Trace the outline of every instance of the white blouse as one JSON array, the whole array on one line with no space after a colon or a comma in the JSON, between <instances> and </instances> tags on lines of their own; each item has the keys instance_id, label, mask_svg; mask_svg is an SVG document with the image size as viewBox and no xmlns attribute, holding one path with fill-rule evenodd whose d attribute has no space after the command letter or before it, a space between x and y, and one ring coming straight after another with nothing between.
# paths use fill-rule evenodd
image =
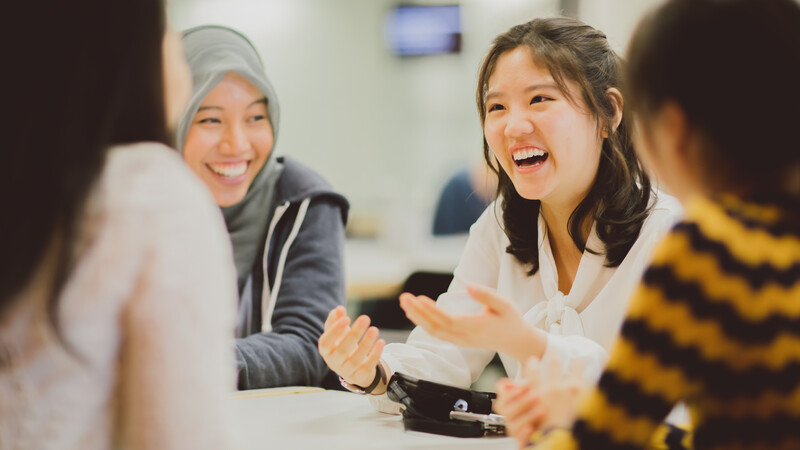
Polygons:
<instances>
[{"instance_id":1,"label":"white blouse","mask_svg":"<svg viewBox=\"0 0 800 450\"><path fill-rule=\"evenodd\" d=\"M512 255L506 252L509 241L502 228L499 202L492 203L471 228L470 235L448 291L438 298L436 306L453 315L472 315L482 311L482 305L471 298L465 289L468 284L475 284L494 289L501 296L515 303L527 323L548 333L544 358L555 349L567 362L581 357L586 365L585 376L594 381L603 369L611 346L622 324L629 299L648 263L651 252L658 241L680 217L681 207L675 198L659 192L651 201L655 201L654 209L644 223L638 238L621 264L614 268L604 267L605 257L584 251L570 293L565 295L558 290L558 275L549 242L546 238L544 220L539 216L538 226L540 267L536 274L529 276L526 268ZM466 388L476 380L496 352L489 350L457 346L434 337L418 326L413 330L405 344L390 344L385 347L382 357L392 372L399 371L415 377ZM500 358L509 376L515 379L521 375L522 365L511 356L500 353ZM386 412L397 412L397 406L382 395L370 397L375 407ZM585 248L597 251L605 250L593 227Z\"/></svg>"}]
</instances>

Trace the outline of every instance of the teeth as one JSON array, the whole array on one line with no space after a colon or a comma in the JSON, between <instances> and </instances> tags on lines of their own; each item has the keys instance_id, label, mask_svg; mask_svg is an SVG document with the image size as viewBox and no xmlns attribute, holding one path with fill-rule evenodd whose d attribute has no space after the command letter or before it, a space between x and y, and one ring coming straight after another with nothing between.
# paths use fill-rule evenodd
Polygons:
<instances>
[{"instance_id":1,"label":"teeth","mask_svg":"<svg viewBox=\"0 0 800 450\"><path fill-rule=\"evenodd\" d=\"M246 172L247 166L247 162L241 162L243 163L229 164L208 164L207 166L215 173L224 177L228 177L233 178L240 176Z\"/></svg>"},{"instance_id":2,"label":"teeth","mask_svg":"<svg viewBox=\"0 0 800 450\"><path fill-rule=\"evenodd\" d=\"M517 161L533 157L534 156L544 156L545 152L540 149L536 148L534 149L520 150L513 153L512 155L513 159Z\"/></svg>"}]
</instances>

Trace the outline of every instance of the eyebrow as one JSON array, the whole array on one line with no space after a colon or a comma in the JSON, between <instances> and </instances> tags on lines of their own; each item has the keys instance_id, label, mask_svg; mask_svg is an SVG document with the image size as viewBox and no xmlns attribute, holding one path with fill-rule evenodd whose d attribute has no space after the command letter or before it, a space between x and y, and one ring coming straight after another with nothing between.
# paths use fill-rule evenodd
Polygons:
<instances>
[{"instance_id":1,"label":"eyebrow","mask_svg":"<svg viewBox=\"0 0 800 450\"><path fill-rule=\"evenodd\" d=\"M262 103L266 106L268 105L268 101L266 97L265 97L258 99L249 104L246 108L249 108L257 104ZM199 112L207 110L223 110L223 108L219 106L202 106L198 108L197 112Z\"/></svg>"},{"instance_id":2,"label":"eyebrow","mask_svg":"<svg viewBox=\"0 0 800 450\"><path fill-rule=\"evenodd\" d=\"M559 90L558 86L554 84L548 83L544 83L542 84L537 84L531 85L525 88L523 92L528 92L537 90L542 89L552 89ZM486 102L492 98L496 97L500 95L500 93L496 92L489 92L486 96L484 101Z\"/></svg>"}]
</instances>

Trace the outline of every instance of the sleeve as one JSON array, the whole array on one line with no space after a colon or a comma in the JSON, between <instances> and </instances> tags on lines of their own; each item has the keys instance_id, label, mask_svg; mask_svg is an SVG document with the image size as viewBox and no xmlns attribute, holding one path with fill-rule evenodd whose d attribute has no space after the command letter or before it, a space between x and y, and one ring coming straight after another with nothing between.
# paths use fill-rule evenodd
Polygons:
<instances>
[{"instance_id":1,"label":"sleeve","mask_svg":"<svg viewBox=\"0 0 800 450\"><path fill-rule=\"evenodd\" d=\"M329 370L318 352L317 342L324 329L324 322L329 312L338 305L344 305L345 297L344 252L344 224L341 204L330 197L321 196L312 200L309 206L301 228L288 253L282 281L272 318L272 332L258 333L236 340L237 365L239 370L238 385L240 389L250 389L292 385L319 386Z\"/></svg>"},{"instance_id":2,"label":"sleeve","mask_svg":"<svg viewBox=\"0 0 800 450\"><path fill-rule=\"evenodd\" d=\"M489 350L458 346L434 337L420 327L415 327L405 344L390 344L385 347L382 357L390 369L392 373L399 371L411 376L432 381L464 388L468 388L494 356L495 352ZM476 284L495 289L497 285L500 261L500 255L504 253L503 234L495 216L493 202L472 227L464 252L454 272L454 279L446 292L437 299L436 306L454 315L476 314L483 309L481 305L470 297L466 290L467 285ZM370 396L370 400L374 407L380 411L390 413L398 412L397 405L384 395Z\"/></svg>"},{"instance_id":3,"label":"sleeve","mask_svg":"<svg viewBox=\"0 0 800 450\"><path fill-rule=\"evenodd\" d=\"M119 374L119 423L121 438L127 448L178 449L214 449L235 447L229 393L235 389L230 340L236 301L236 277L230 264L231 254L230 244L218 209L199 181L195 180L178 159L170 171L162 168L138 190L138 203L117 206L127 210L128 236L137 241L145 256L139 279L121 317L123 336Z\"/></svg>"},{"instance_id":4,"label":"sleeve","mask_svg":"<svg viewBox=\"0 0 800 450\"><path fill-rule=\"evenodd\" d=\"M583 378L586 383L591 384L595 384L600 376L605 366L608 359L608 353L600 344L586 337L575 335L564 336L547 333L547 343L544 354L542 356L542 361L552 358L554 353L563 361L564 367L564 371L567 372L569 366L579 359L583 366ZM517 369L519 374L521 374L521 367ZM519 361L515 363L519 366Z\"/></svg>"},{"instance_id":5,"label":"sleeve","mask_svg":"<svg viewBox=\"0 0 800 450\"><path fill-rule=\"evenodd\" d=\"M694 372L687 359L675 357L690 350L678 338L685 323L684 308L673 306L668 294L674 280L662 275L670 271L688 256L675 243L681 239L672 232L660 245L634 296L619 338L613 346L608 365L597 386L584 401L571 433L555 434L542 443L543 448L640 448L646 445L675 403L692 395L699 387L698 380L691 376Z\"/></svg>"}]
</instances>

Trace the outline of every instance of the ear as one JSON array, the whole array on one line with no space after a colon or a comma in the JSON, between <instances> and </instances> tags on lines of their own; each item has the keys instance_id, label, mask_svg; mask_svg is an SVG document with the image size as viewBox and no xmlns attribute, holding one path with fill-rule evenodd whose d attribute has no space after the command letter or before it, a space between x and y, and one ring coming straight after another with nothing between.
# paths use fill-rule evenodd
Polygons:
<instances>
[{"instance_id":1,"label":"ear","mask_svg":"<svg viewBox=\"0 0 800 450\"><path fill-rule=\"evenodd\" d=\"M606 94L614 109L611 126L614 132L622 121L624 101L621 92L616 88L611 87L606 90ZM608 130L604 129L602 131L602 137L607 138L609 134Z\"/></svg>"}]
</instances>

